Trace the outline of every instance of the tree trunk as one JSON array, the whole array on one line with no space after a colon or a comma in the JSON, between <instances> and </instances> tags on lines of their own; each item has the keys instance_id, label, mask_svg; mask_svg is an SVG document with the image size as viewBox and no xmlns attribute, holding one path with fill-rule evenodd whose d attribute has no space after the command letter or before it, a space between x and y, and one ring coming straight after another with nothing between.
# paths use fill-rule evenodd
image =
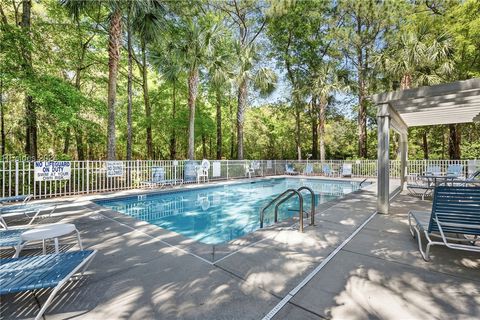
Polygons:
<instances>
[{"instance_id":1,"label":"tree trunk","mask_svg":"<svg viewBox=\"0 0 480 320\"><path fill-rule=\"evenodd\" d=\"M243 160L244 156L243 151L244 151L243 130L245 114L247 99L248 82L246 78L244 78L239 87L238 92L238 101L237 118L237 160Z\"/></svg>"},{"instance_id":2,"label":"tree trunk","mask_svg":"<svg viewBox=\"0 0 480 320\"><path fill-rule=\"evenodd\" d=\"M424 159L427 160L429 159L428 140L427 139L427 131L425 128L422 132L422 144L424 156Z\"/></svg>"},{"instance_id":3,"label":"tree trunk","mask_svg":"<svg viewBox=\"0 0 480 320\"><path fill-rule=\"evenodd\" d=\"M63 150L63 154L67 155L69 151L70 145L71 129L69 126L66 130L65 135L64 146Z\"/></svg>"},{"instance_id":4,"label":"tree trunk","mask_svg":"<svg viewBox=\"0 0 480 320\"><path fill-rule=\"evenodd\" d=\"M235 141L235 123L233 117L234 112L233 109L233 105L231 101L229 101L229 106L230 122L231 126L230 127L230 159L234 159Z\"/></svg>"},{"instance_id":5,"label":"tree trunk","mask_svg":"<svg viewBox=\"0 0 480 320\"><path fill-rule=\"evenodd\" d=\"M314 160L319 158L318 151L318 116L316 108L317 108L316 103L316 98L313 98L311 104L311 109L312 129L312 159L315 159Z\"/></svg>"},{"instance_id":6,"label":"tree trunk","mask_svg":"<svg viewBox=\"0 0 480 320\"><path fill-rule=\"evenodd\" d=\"M132 159L132 94L133 96L132 87L133 73L132 66L133 62L132 47L132 27L130 9L129 8L127 16L127 39L128 61L128 67L127 90L127 97L128 101L127 106L127 136L126 157L127 161Z\"/></svg>"},{"instance_id":7,"label":"tree trunk","mask_svg":"<svg viewBox=\"0 0 480 320\"><path fill-rule=\"evenodd\" d=\"M367 158L367 139L366 122L367 114L366 116L365 95L360 88L361 92L358 97L359 101L358 120L358 133L359 137L358 146L358 156L361 158Z\"/></svg>"},{"instance_id":8,"label":"tree trunk","mask_svg":"<svg viewBox=\"0 0 480 320\"><path fill-rule=\"evenodd\" d=\"M450 124L449 127L449 156L451 160L459 160L461 157L461 151L460 147L461 141L461 135L460 128L458 124Z\"/></svg>"},{"instance_id":9,"label":"tree trunk","mask_svg":"<svg viewBox=\"0 0 480 320\"><path fill-rule=\"evenodd\" d=\"M6 152L5 150L6 146L6 142L5 125L4 120L5 114L4 114L3 93L3 81L4 80L0 79L0 131L1 143L0 150L2 158L2 159Z\"/></svg>"},{"instance_id":10,"label":"tree trunk","mask_svg":"<svg viewBox=\"0 0 480 320\"><path fill-rule=\"evenodd\" d=\"M358 143L358 156L361 158L367 158L367 131L366 124L367 120L366 105L366 94L365 71L365 61L363 52L360 46L357 50L357 62L358 84L358 101L359 105L358 114L358 134L359 138ZM357 21L357 34L361 35L362 31L362 22L359 18Z\"/></svg>"},{"instance_id":11,"label":"tree trunk","mask_svg":"<svg viewBox=\"0 0 480 320\"><path fill-rule=\"evenodd\" d=\"M300 116L301 102L297 100L295 104L295 138L297 155L297 159L300 160L302 159L301 140L301 120Z\"/></svg>"},{"instance_id":12,"label":"tree trunk","mask_svg":"<svg viewBox=\"0 0 480 320\"><path fill-rule=\"evenodd\" d=\"M37 157L37 119L36 110L32 96L28 95L25 98L25 109L26 131L26 144L25 153L35 160ZM22 15L21 28L28 38L31 39L30 31L31 23L31 0L22 0ZM22 51L23 57L23 69L28 78L33 76L33 71L31 51L29 46L24 46Z\"/></svg>"},{"instance_id":13,"label":"tree trunk","mask_svg":"<svg viewBox=\"0 0 480 320\"><path fill-rule=\"evenodd\" d=\"M145 40L143 37L141 42L142 58L142 77L143 81L142 81L144 101L146 118L146 135L147 159L153 159L153 147L152 130L151 107L149 99L148 84L148 71L146 59L146 47Z\"/></svg>"},{"instance_id":14,"label":"tree trunk","mask_svg":"<svg viewBox=\"0 0 480 320\"><path fill-rule=\"evenodd\" d=\"M199 73L198 69L194 69L190 70L188 78L188 92L189 120L188 143L188 153L187 157L191 160L195 159L195 144L194 146L195 138L195 108L197 95L198 91Z\"/></svg>"},{"instance_id":15,"label":"tree trunk","mask_svg":"<svg viewBox=\"0 0 480 320\"><path fill-rule=\"evenodd\" d=\"M109 68L108 89L108 118L107 141L107 160L116 160L116 142L115 121L116 103L117 105L116 96L118 69L120 51L121 29L121 13L120 8L117 7L114 12L110 20L109 41L108 52L109 56L109 60L108 64Z\"/></svg>"},{"instance_id":16,"label":"tree trunk","mask_svg":"<svg viewBox=\"0 0 480 320\"><path fill-rule=\"evenodd\" d=\"M412 76L408 74L406 74L402 76L400 87L401 90L410 89L412 85Z\"/></svg>"},{"instance_id":17,"label":"tree trunk","mask_svg":"<svg viewBox=\"0 0 480 320\"><path fill-rule=\"evenodd\" d=\"M175 128L176 116L176 83L177 82L173 81L172 103L172 130L170 142L170 156L172 160L176 159L176 154L177 153L176 146L176 132Z\"/></svg>"},{"instance_id":18,"label":"tree trunk","mask_svg":"<svg viewBox=\"0 0 480 320\"><path fill-rule=\"evenodd\" d=\"M216 95L216 141L216 159L221 159L222 157L222 117L221 98L221 94L220 90L217 89Z\"/></svg>"},{"instance_id":19,"label":"tree trunk","mask_svg":"<svg viewBox=\"0 0 480 320\"><path fill-rule=\"evenodd\" d=\"M325 148L325 121L326 107L327 103L326 99L320 99L319 102L319 133L320 153L320 161L324 161L326 157Z\"/></svg>"},{"instance_id":20,"label":"tree trunk","mask_svg":"<svg viewBox=\"0 0 480 320\"><path fill-rule=\"evenodd\" d=\"M77 159L80 161L85 160L84 148L83 141L83 133L81 129L82 128L77 127L75 131L75 135L77 151Z\"/></svg>"},{"instance_id":21,"label":"tree trunk","mask_svg":"<svg viewBox=\"0 0 480 320\"><path fill-rule=\"evenodd\" d=\"M207 158L207 153L206 140L206 136L204 132L202 132L202 158L205 159Z\"/></svg>"}]
</instances>

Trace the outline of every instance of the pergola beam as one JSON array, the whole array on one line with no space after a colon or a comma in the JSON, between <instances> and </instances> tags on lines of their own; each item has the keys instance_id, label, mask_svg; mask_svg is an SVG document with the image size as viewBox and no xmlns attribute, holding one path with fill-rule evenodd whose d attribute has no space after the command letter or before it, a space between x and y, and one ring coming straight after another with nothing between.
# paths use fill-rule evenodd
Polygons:
<instances>
[{"instance_id":1,"label":"pergola beam","mask_svg":"<svg viewBox=\"0 0 480 320\"><path fill-rule=\"evenodd\" d=\"M381 213L388 213L389 209L389 143L390 127L400 134L401 184L404 185L407 160L407 153L408 139L407 135L409 126L463 123L475 121L480 121L480 79L472 79L452 83L391 92L373 95L371 99L377 106L378 142L378 186L377 211Z\"/></svg>"},{"instance_id":2,"label":"pergola beam","mask_svg":"<svg viewBox=\"0 0 480 320\"><path fill-rule=\"evenodd\" d=\"M387 93L376 94L371 96L371 100L376 104L390 103L396 100L408 100L418 98L427 97L431 98L437 96L444 96L450 94L461 92L465 92L471 90L475 90L480 88L480 78L478 79L473 79L438 85L421 87L413 89L399 90Z\"/></svg>"}]
</instances>

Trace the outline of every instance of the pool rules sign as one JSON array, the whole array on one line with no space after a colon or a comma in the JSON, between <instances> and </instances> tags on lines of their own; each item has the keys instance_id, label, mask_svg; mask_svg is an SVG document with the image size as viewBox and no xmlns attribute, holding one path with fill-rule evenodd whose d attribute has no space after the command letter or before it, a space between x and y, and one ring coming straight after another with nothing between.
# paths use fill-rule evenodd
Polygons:
<instances>
[{"instance_id":1,"label":"pool rules sign","mask_svg":"<svg viewBox=\"0 0 480 320\"><path fill-rule=\"evenodd\" d=\"M43 181L66 180L70 180L71 176L71 161L36 161L34 171L34 181Z\"/></svg>"}]
</instances>

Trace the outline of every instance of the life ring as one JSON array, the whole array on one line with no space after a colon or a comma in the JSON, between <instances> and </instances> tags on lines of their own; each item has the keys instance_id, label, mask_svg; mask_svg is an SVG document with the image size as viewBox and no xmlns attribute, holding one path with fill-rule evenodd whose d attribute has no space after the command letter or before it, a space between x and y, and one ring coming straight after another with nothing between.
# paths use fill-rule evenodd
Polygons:
<instances>
[{"instance_id":1,"label":"life ring","mask_svg":"<svg viewBox=\"0 0 480 320\"><path fill-rule=\"evenodd\" d=\"M201 165L202 168L207 171L210 169L210 161L206 159L203 159Z\"/></svg>"}]
</instances>

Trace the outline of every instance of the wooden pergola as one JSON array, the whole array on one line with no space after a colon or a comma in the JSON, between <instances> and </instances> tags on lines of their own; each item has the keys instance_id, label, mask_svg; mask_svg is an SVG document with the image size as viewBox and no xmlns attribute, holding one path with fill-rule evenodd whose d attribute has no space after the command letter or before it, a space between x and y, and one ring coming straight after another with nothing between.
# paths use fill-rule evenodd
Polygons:
<instances>
[{"instance_id":1,"label":"wooden pergola","mask_svg":"<svg viewBox=\"0 0 480 320\"><path fill-rule=\"evenodd\" d=\"M378 190L377 211L381 213L388 213L389 209L389 142L390 128L400 135L401 171L400 175L402 189L405 181L408 151L408 127L428 125L435 125L461 123L469 123L475 121L480 121L480 78L451 83L390 92L373 95L371 99L377 106L378 140L378 177L377 186Z\"/></svg>"}]
</instances>

